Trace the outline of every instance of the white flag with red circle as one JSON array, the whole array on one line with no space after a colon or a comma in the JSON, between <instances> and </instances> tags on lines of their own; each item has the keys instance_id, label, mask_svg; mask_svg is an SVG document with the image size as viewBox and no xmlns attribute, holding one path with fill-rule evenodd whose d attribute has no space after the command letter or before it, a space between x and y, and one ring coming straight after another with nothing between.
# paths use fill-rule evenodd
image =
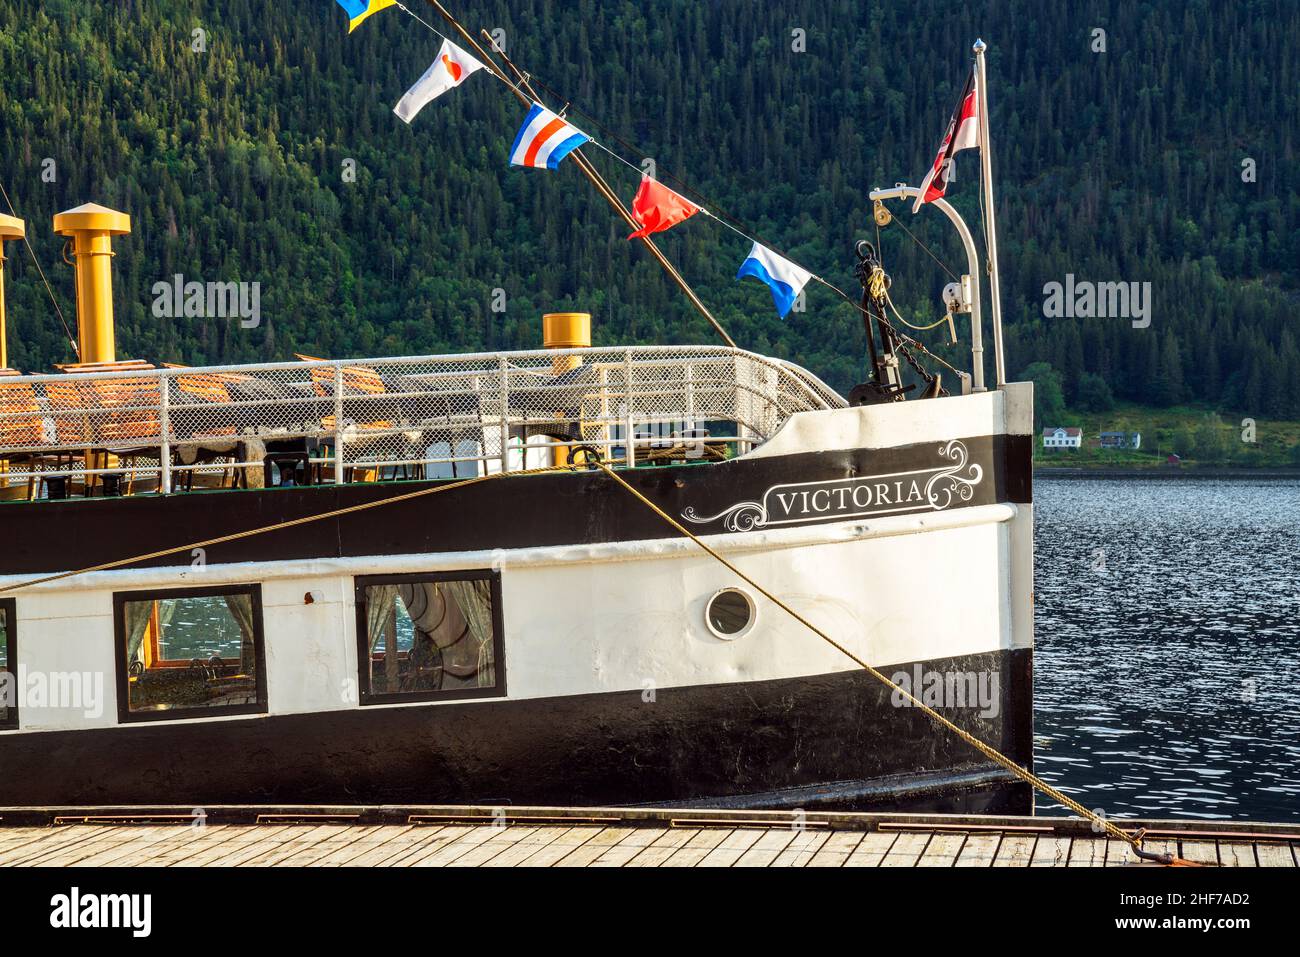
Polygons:
<instances>
[{"instance_id":1,"label":"white flag with red circle","mask_svg":"<svg viewBox=\"0 0 1300 957\"><path fill-rule=\"evenodd\" d=\"M411 87L394 108L394 112L409 125L421 109L433 100L461 84L473 73L484 68L484 64L448 40L445 40L437 58L421 78Z\"/></svg>"}]
</instances>

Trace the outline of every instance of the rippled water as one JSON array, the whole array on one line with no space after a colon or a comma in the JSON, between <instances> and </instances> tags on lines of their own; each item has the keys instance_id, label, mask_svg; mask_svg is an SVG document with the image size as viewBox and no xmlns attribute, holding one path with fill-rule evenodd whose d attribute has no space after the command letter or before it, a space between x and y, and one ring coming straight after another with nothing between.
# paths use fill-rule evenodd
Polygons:
<instances>
[{"instance_id":1,"label":"rippled water","mask_svg":"<svg viewBox=\"0 0 1300 957\"><path fill-rule=\"evenodd\" d=\"M1300 480L1216 480L1172 477L1123 479L1036 479L1036 767L1044 777L1087 805L1117 816L1300 821Z\"/></svg>"}]
</instances>

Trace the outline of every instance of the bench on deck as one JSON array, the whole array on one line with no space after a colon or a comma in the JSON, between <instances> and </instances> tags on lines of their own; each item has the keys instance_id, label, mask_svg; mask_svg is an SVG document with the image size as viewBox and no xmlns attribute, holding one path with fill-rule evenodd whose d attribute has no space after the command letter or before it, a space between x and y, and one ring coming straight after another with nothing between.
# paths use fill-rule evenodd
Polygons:
<instances>
[{"instance_id":1,"label":"bench on deck","mask_svg":"<svg viewBox=\"0 0 1300 957\"><path fill-rule=\"evenodd\" d=\"M85 443L91 447L134 440L149 440L152 445L160 435L161 391L157 377L126 377L121 378L50 382L44 386L60 444ZM122 362L58 365L56 369L65 374L81 374L154 370L154 365L136 360Z\"/></svg>"}]
</instances>

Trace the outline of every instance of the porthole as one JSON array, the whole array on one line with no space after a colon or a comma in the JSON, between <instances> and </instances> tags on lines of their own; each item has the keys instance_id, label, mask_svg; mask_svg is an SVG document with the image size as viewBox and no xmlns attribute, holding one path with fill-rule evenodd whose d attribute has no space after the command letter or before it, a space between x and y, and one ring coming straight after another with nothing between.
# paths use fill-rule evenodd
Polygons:
<instances>
[{"instance_id":1,"label":"porthole","mask_svg":"<svg viewBox=\"0 0 1300 957\"><path fill-rule=\"evenodd\" d=\"M705 622L711 633L719 639L730 641L739 638L751 629L756 618L756 606L752 598L744 591L734 588L729 588L718 591L710 598L705 609Z\"/></svg>"}]
</instances>

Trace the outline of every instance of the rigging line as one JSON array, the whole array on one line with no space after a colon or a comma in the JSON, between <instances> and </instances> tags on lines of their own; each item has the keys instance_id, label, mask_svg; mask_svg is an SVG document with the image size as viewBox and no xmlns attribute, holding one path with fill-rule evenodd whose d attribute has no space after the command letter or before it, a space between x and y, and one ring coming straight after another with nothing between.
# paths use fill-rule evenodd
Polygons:
<instances>
[{"instance_id":1,"label":"rigging line","mask_svg":"<svg viewBox=\"0 0 1300 957\"><path fill-rule=\"evenodd\" d=\"M901 315L886 290L884 296L886 302L893 313L900 323L915 331L927 331L933 329L949 321L947 315L928 326L919 326L910 322Z\"/></svg>"},{"instance_id":2,"label":"rigging line","mask_svg":"<svg viewBox=\"0 0 1300 957\"><path fill-rule=\"evenodd\" d=\"M405 13L423 25L429 30L448 42L453 42L453 41L407 7L403 4L399 3L395 5Z\"/></svg>"},{"instance_id":3,"label":"rigging line","mask_svg":"<svg viewBox=\"0 0 1300 957\"><path fill-rule=\"evenodd\" d=\"M700 212L747 241L765 246L793 263L793 259L783 252L752 236L705 207L701 206ZM869 318L879 319L863 308L859 302L830 281L815 273L809 271L810 278L831 290L850 306ZM958 370L937 356L918 341L903 333L886 320L885 324L904 341L919 349L929 357L955 373L960 374ZM644 171L597 140L592 140L590 145L595 146L635 172L642 176ZM901 316L890 301L889 305L900 322L916 331L928 331L947 321L946 317L929 326L917 326L909 322ZM950 270L931 253L932 258L955 279ZM545 89L553 95L554 91L539 83ZM879 244L879 227L877 227L877 238ZM926 247L913 237L914 242ZM575 112L583 112L579 109Z\"/></svg>"},{"instance_id":4,"label":"rigging line","mask_svg":"<svg viewBox=\"0 0 1300 957\"><path fill-rule=\"evenodd\" d=\"M522 101L538 102L537 96L529 84L527 75L514 66L507 55L493 41L492 46L518 76L518 82L513 84L492 58L456 18L437 0L427 0L443 18L448 21L478 55L491 74L503 83ZM739 348L734 340L663 253L646 235L642 241L692 304L709 322L731 348ZM579 150L573 150L574 160L603 198L632 226L639 225L595 168ZM451 41L421 18L411 13L412 17L437 35ZM520 87L527 90L527 97ZM395 4L404 9L404 4Z\"/></svg>"},{"instance_id":5,"label":"rigging line","mask_svg":"<svg viewBox=\"0 0 1300 957\"><path fill-rule=\"evenodd\" d=\"M742 221L723 210L721 216L702 204L700 212L747 241L764 246L793 263L793 258L780 249L748 233ZM871 318L871 315L854 298L820 275L809 270L810 277L836 294L851 306ZM635 146L617 135L591 114L579 107L573 106L571 101L567 101L566 109L572 107L573 111L586 117L612 139L634 152L638 152ZM640 176L644 175L644 170L598 140L592 139L589 144L605 153ZM514 69L520 73L520 82L535 83L553 97L563 99L561 95L542 81L530 75L523 74L494 43L492 48ZM691 186L672 174L664 175L706 202L710 202L703 192ZM931 357L953 371L958 372L910 337L900 333L902 339L910 342ZM920 327L907 322L895 309L894 313L904 325L917 331L927 331L947 320L942 320L930 326ZM955 279L952 273L934 254L930 253L937 263ZM913 236L913 240L929 252L928 248Z\"/></svg>"},{"instance_id":6,"label":"rigging line","mask_svg":"<svg viewBox=\"0 0 1300 957\"><path fill-rule=\"evenodd\" d=\"M721 216L707 209L703 210L725 225L735 224L745 230L752 231L751 227L743 220L733 215L702 190L672 173L664 171L662 175L664 180L671 180L684 190L697 196L702 202L702 206L714 207L720 212ZM632 153L645 153L635 145L601 122L599 118L578 106L571 105L574 112L578 113L590 120L607 137ZM644 171L640 168L601 144L597 144L609 154L634 170L640 175L644 175ZM542 81L534 77L529 78L555 98L563 98L560 94ZM782 252L775 247L769 247L780 254ZM744 233L740 233L753 241L757 241Z\"/></svg>"},{"instance_id":7,"label":"rigging line","mask_svg":"<svg viewBox=\"0 0 1300 957\"><path fill-rule=\"evenodd\" d=\"M893 216L890 222L898 224L908 236L915 243L933 259L954 281L960 282L960 277L951 270L925 243L920 240L909 230L898 216Z\"/></svg>"},{"instance_id":8,"label":"rigging line","mask_svg":"<svg viewBox=\"0 0 1300 957\"><path fill-rule=\"evenodd\" d=\"M72 334L63 312L54 294L51 286L24 230L23 241L35 266L54 307L61 323L68 341L76 358L80 360L80 349ZM0 183L0 193L3 197L11 215L17 218L15 209L2 183Z\"/></svg>"},{"instance_id":9,"label":"rigging line","mask_svg":"<svg viewBox=\"0 0 1300 957\"><path fill-rule=\"evenodd\" d=\"M919 350L933 360L959 376L961 372L948 362L936 355L918 340L904 333L882 316L873 315L870 311L863 307L860 302L848 296L848 294L829 282L814 275L817 280L840 296L845 302L868 318L880 322L898 337L902 344L909 345ZM903 320L904 324L912 328L918 328Z\"/></svg>"},{"instance_id":10,"label":"rigging line","mask_svg":"<svg viewBox=\"0 0 1300 957\"><path fill-rule=\"evenodd\" d=\"M454 41L401 3L396 3L397 7L437 36L454 45ZM500 73L495 63L489 61L484 64L494 78L518 93L518 85L510 83L507 77Z\"/></svg>"},{"instance_id":11,"label":"rigging line","mask_svg":"<svg viewBox=\"0 0 1300 957\"><path fill-rule=\"evenodd\" d=\"M554 97L563 98L543 82L519 69L505 52L493 41L491 46L517 76L518 80L513 84L491 57L439 2L429 1L456 28L485 60L485 65L496 78L522 97L521 87L529 93L535 103L538 99L531 85L534 81ZM712 315L648 237L642 239L652 249L671 276L729 344L736 347L733 339ZM575 158L598 190L630 223L636 224L613 191L579 149L574 151ZM741 221L724 213L726 220L702 206L701 212L752 243L762 245L793 262L782 250L764 243L732 223ZM870 313L855 300L829 281L807 269L811 278L833 291L852 307L870 317ZM958 374L958 370L926 348L923 344L901 332L885 321L901 340L912 345L935 361ZM643 172L638 166L594 138L588 142L641 176ZM635 149L609 130L595 117L580 108L574 107L574 111L588 117L593 123L630 148ZM443 39L449 39L403 5L396 4L415 20ZM703 194L686 186L688 190L704 198ZM573 104L566 100L566 110ZM669 177L680 183L676 177Z\"/></svg>"},{"instance_id":12,"label":"rigging line","mask_svg":"<svg viewBox=\"0 0 1300 957\"><path fill-rule=\"evenodd\" d=\"M735 341L673 264L648 235L640 236L641 241L692 304L731 348L738 348ZM627 223L635 228L641 226L594 165L580 148L573 151L574 160L592 184L608 203ZM535 103L540 101L531 84L529 74L521 70L484 30L482 34L489 42L491 48L505 63ZM435 0L429 1L449 20L496 70L497 66L488 54L468 32ZM516 87L516 95L524 99ZM591 143L599 147L599 143L593 139Z\"/></svg>"},{"instance_id":13,"label":"rigging line","mask_svg":"<svg viewBox=\"0 0 1300 957\"><path fill-rule=\"evenodd\" d=\"M1133 834L1122 829L1104 816L1087 808L999 751L963 729L879 671L743 572L630 484L600 459L596 459L594 464L664 521L814 634L855 663L872 677L902 697L936 723L952 733L1022 781L1041 791L1092 824L1094 828L1128 844L1141 856L1168 864L1191 864L1171 855L1156 855L1142 851L1143 831Z\"/></svg>"}]
</instances>

